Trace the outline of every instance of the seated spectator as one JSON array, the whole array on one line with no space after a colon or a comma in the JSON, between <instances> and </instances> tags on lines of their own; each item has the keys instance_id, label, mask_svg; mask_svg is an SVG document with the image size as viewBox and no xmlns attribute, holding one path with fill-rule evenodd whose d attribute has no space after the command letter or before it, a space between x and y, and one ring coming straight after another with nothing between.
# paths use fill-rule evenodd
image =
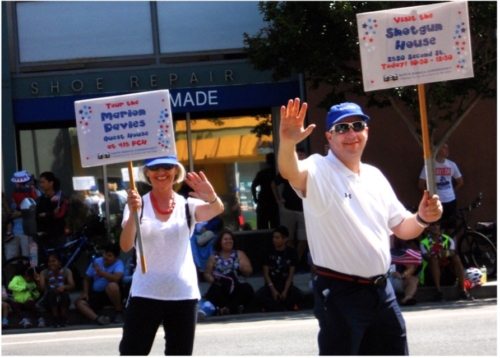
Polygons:
<instances>
[{"instance_id":1,"label":"seated spectator","mask_svg":"<svg viewBox=\"0 0 500 358\"><path fill-rule=\"evenodd\" d=\"M83 283L83 292L75 301L76 308L84 315L92 321L100 325L106 325L110 323L110 318L106 316L98 316L96 313L104 307L113 305L115 312L113 319L114 324L123 322L121 294L120 293L120 282L123 276L124 270L123 262L119 259L120 249L118 244L111 243L106 245L103 257L97 258L88 267Z\"/></svg>"},{"instance_id":2,"label":"seated spectator","mask_svg":"<svg viewBox=\"0 0 500 358\"><path fill-rule=\"evenodd\" d=\"M219 232L223 225L223 223L219 216L216 216L208 221L197 223L192 237L191 238L191 246L195 264L200 271L204 272L207 260L213 252L213 245Z\"/></svg>"},{"instance_id":3,"label":"seated spectator","mask_svg":"<svg viewBox=\"0 0 500 358\"><path fill-rule=\"evenodd\" d=\"M65 327L67 323L67 315L71 302L69 292L75 290L75 284L73 279L73 275L70 269L62 267L60 258L58 254L54 252L49 255L47 266L48 268L44 270L40 273L41 279L41 286L45 293L44 298L42 302L47 311L52 313L52 328Z\"/></svg>"},{"instance_id":4,"label":"seated spectator","mask_svg":"<svg viewBox=\"0 0 500 358\"><path fill-rule=\"evenodd\" d=\"M2 284L2 329L10 328L9 327L9 321L8 317L10 312L11 312L11 307L10 307L8 294L6 288Z\"/></svg>"},{"instance_id":5,"label":"seated spectator","mask_svg":"<svg viewBox=\"0 0 500 358\"><path fill-rule=\"evenodd\" d=\"M437 291L435 298L436 301L444 301L443 295L441 289L441 285L453 285L458 278L458 287L460 290L459 298L469 300L475 299L466 291L464 284L464 270L461 262L456 252L455 245L455 241L449 236L443 233L439 222L434 222L429 225L428 229L428 237L424 238L420 243L423 261L422 269L420 275L420 283L423 284L432 280Z\"/></svg>"},{"instance_id":6,"label":"seated spectator","mask_svg":"<svg viewBox=\"0 0 500 358\"><path fill-rule=\"evenodd\" d=\"M40 297L40 293L42 289L40 281L41 281L40 275L36 273L35 269L28 264L24 264L8 285L8 289L13 293L13 302L11 302L11 306L15 313L22 319L20 323L25 328L29 328L33 326L30 320L24 313L24 311L28 311L32 313L35 318L38 319L38 327L41 328L45 327L45 322L36 305L36 300Z\"/></svg>"},{"instance_id":7,"label":"seated spectator","mask_svg":"<svg viewBox=\"0 0 500 358\"><path fill-rule=\"evenodd\" d=\"M274 249L267 254L264 260L263 273L265 285L258 290L255 295L256 303L264 310L268 312L279 311L297 311L304 298L304 294L300 289L293 285L293 279L296 268L298 264L298 257L296 251L292 248L287 246L289 231L285 226L279 226L273 232L273 241Z\"/></svg>"},{"instance_id":8,"label":"seated spectator","mask_svg":"<svg viewBox=\"0 0 500 358\"><path fill-rule=\"evenodd\" d=\"M208 259L204 274L204 279L212 285L210 287L204 297L219 309L219 314L223 315L235 313L242 313L246 307L252 302L254 293L252 286L247 283L242 281L240 274L244 276L249 276L252 272L252 266L246 254L242 250L233 250L234 242L234 235L231 230L224 229L218 235L213 245L214 253Z\"/></svg>"},{"instance_id":9,"label":"seated spectator","mask_svg":"<svg viewBox=\"0 0 500 358\"><path fill-rule=\"evenodd\" d=\"M399 294L403 294L403 298L399 301L400 305L404 306L408 306L415 305L417 302L414 296L418 288L419 280L414 274L416 269L415 265L398 265L392 264L391 266L389 279L394 289L395 293Z\"/></svg>"}]
</instances>

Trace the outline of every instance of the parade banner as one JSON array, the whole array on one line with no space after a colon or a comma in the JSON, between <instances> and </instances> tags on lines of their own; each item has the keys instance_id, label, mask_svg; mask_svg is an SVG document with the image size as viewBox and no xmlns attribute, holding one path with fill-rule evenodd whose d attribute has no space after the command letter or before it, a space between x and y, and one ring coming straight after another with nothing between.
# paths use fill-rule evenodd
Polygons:
<instances>
[{"instance_id":1,"label":"parade banner","mask_svg":"<svg viewBox=\"0 0 500 358\"><path fill-rule=\"evenodd\" d=\"M467 2L451 2L445 3L356 14L363 76L364 91L370 91L412 85L473 77L473 67Z\"/></svg>"},{"instance_id":2,"label":"parade banner","mask_svg":"<svg viewBox=\"0 0 500 358\"><path fill-rule=\"evenodd\" d=\"M173 123L168 90L146 92L84 100L75 102L75 112L79 145L82 167L91 167L169 155L176 154Z\"/></svg>"}]
</instances>

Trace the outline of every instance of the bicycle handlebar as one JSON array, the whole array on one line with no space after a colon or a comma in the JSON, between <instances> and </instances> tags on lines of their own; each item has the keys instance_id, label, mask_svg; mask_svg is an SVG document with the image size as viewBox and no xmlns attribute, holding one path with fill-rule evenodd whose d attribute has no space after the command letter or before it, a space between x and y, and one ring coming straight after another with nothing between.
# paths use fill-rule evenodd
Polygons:
<instances>
[{"instance_id":1,"label":"bicycle handlebar","mask_svg":"<svg viewBox=\"0 0 500 358\"><path fill-rule=\"evenodd\" d=\"M481 201L483 197L483 196L482 192L479 192L478 196L470 205L459 210L456 216L458 217L462 215L466 212L469 212L478 207L481 205Z\"/></svg>"}]
</instances>

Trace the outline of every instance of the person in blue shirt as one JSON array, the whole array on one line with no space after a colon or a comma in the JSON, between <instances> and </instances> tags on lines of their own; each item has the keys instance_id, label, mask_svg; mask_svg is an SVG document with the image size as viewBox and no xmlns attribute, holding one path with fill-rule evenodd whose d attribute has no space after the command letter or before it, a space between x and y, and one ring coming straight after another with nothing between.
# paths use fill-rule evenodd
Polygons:
<instances>
[{"instance_id":1,"label":"person in blue shirt","mask_svg":"<svg viewBox=\"0 0 500 358\"><path fill-rule=\"evenodd\" d=\"M223 228L223 223L219 216L216 216L207 221L195 224L195 231L190 239L191 243L191 247L195 264L199 270L199 271L204 272L208 258L213 254L213 245L219 232Z\"/></svg>"},{"instance_id":2,"label":"person in blue shirt","mask_svg":"<svg viewBox=\"0 0 500 358\"><path fill-rule=\"evenodd\" d=\"M78 310L92 321L100 325L106 325L110 323L110 318L106 316L99 316L96 312L107 306L113 306L115 310L113 321L115 323L121 323L123 319L122 311L123 309L120 291L120 282L123 276L124 270L123 262L119 259L120 249L118 244L110 243L106 245L103 257L97 258L89 264L83 283L83 293L75 300L75 305Z\"/></svg>"}]
</instances>

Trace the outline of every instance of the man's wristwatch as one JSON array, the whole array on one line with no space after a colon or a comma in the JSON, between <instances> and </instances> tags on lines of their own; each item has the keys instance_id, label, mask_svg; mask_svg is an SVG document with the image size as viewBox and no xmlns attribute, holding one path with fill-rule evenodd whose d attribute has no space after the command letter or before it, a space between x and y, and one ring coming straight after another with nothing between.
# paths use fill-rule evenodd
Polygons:
<instances>
[{"instance_id":1,"label":"man's wristwatch","mask_svg":"<svg viewBox=\"0 0 500 358\"><path fill-rule=\"evenodd\" d=\"M428 227L430 223L425 221L420 217L418 213L417 213L415 217L415 219L418 225L423 228L427 228Z\"/></svg>"}]
</instances>

